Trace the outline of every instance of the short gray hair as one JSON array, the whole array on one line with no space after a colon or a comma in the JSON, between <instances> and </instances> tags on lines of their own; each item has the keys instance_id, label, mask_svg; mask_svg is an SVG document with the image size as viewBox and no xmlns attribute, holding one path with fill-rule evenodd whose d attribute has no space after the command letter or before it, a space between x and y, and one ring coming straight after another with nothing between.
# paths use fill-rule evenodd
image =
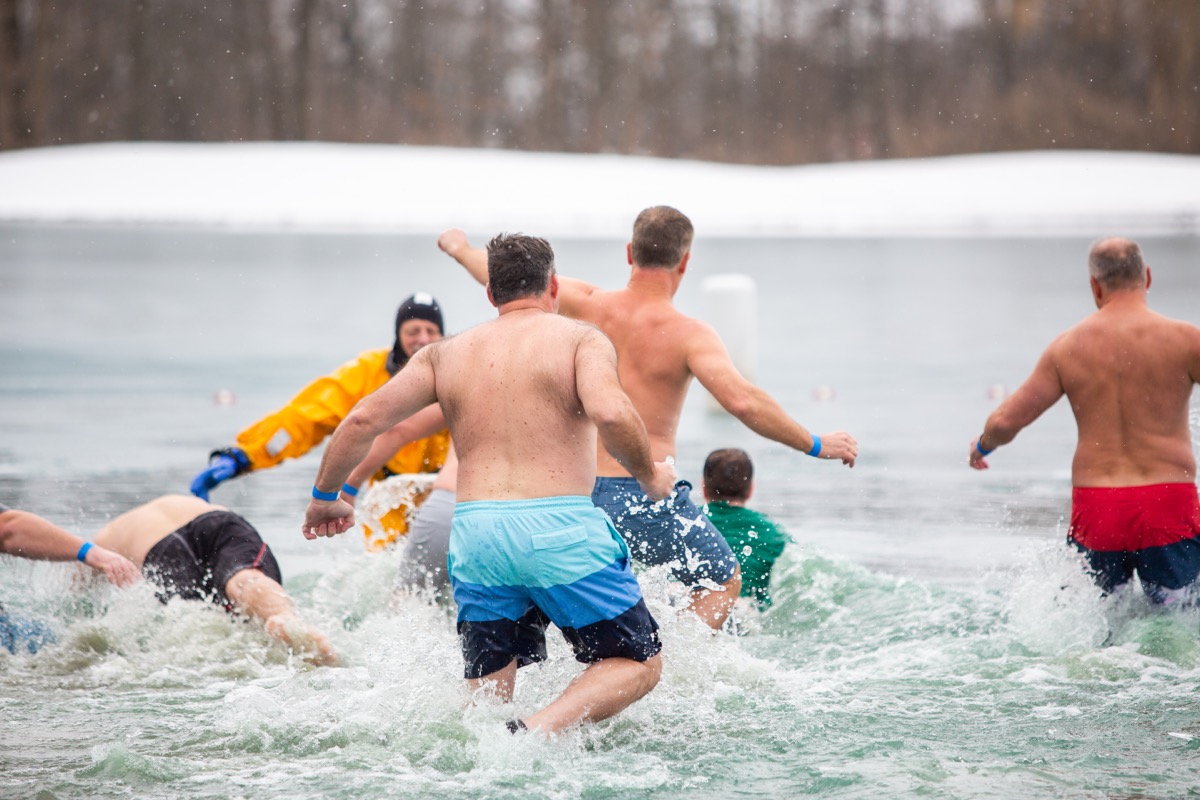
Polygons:
<instances>
[{"instance_id":1,"label":"short gray hair","mask_svg":"<svg viewBox=\"0 0 1200 800\"><path fill-rule=\"evenodd\" d=\"M1137 243L1129 239L1114 237L1101 240L1093 244L1089 254L1089 274L1103 287L1110 290L1117 290L1135 288L1144 284L1146 272L1141 250Z\"/></svg>"}]
</instances>

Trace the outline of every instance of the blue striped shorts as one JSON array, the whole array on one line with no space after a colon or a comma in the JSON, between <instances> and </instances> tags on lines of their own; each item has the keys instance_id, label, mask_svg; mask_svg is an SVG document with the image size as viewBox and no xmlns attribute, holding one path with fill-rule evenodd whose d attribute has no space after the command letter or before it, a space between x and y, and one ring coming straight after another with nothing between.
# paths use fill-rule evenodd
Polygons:
<instances>
[{"instance_id":1,"label":"blue striped shorts","mask_svg":"<svg viewBox=\"0 0 1200 800\"><path fill-rule=\"evenodd\" d=\"M479 678L498 671L516 659L519 667L546 659L545 628L551 622L560 628L581 663L591 663L616 656L643 662L661 650L657 624L646 607L637 581L630 568L628 548L604 513L587 496L565 496L526 500L461 502L455 506L448 560L453 594L458 607L458 626L467 678Z\"/></svg>"}]
</instances>

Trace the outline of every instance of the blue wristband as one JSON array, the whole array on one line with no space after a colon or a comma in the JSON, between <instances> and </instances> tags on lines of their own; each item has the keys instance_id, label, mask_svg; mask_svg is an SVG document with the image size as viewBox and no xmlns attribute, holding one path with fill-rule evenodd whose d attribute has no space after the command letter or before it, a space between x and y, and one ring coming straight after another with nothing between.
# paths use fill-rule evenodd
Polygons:
<instances>
[{"instance_id":1,"label":"blue wristband","mask_svg":"<svg viewBox=\"0 0 1200 800\"><path fill-rule=\"evenodd\" d=\"M81 563L85 562L88 553L93 546L92 542L89 541L82 544L77 553L76 558Z\"/></svg>"},{"instance_id":2,"label":"blue wristband","mask_svg":"<svg viewBox=\"0 0 1200 800\"><path fill-rule=\"evenodd\" d=\"M813 445L808 454L812 457L819 457L822 445L820 437L816 435L813 435Z\"/></svg>"},{"instance_id":3,"label":"blue wristband","mask_svg":"<svg viewBox=\"0 0 1200 800\"><path fill-rule=\"evenodd\" d=\"M985 457L989 455L994 452L995 448L988 450L982 449L981 442L982 436L976 439L975 448L980 455Z\"/></svg>"},{"instance_id":4,"label":"blue wristband","mask_svg":"<svg viewBox=\"0 0 1200 800\"><path fill-rule=\"evenodd\" d=\"M359 493L359 489L352 486L345 482L342 487L341 491L346 494L352 497L356 497Z\"/></svg>"},{"instance_id":5,"label":"blue wristband","mask_svg":"<svg viewBox=\"0 0 1200 800\"><path fill-rule=\"evenodd\" d=\"M334 501L339 499L339 492L324 492L320 490L314 485L312 492L312 497L315 499L325 501Z\"/></svg>"}]
</instances>

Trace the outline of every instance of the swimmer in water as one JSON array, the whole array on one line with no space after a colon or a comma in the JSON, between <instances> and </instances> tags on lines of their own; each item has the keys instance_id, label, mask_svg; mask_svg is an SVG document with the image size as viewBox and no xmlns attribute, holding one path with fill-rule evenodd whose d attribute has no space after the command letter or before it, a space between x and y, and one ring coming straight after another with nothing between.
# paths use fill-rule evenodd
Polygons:
<instances>
[{"instance_id":1,"label":"swimmer in water","mask_svg":"<svg viewBox=\"0 0 1200 800\"><path fill-rule=\"evenodd\" d=\"M167 495L135 508L111 520L95 537L95 546L106 548L129 559L147 579L162 588L158 595L164 603L172 597L209 600L233 612L245 614L263 626L266 633L316 665L335 666L338 658L327 638L299 617L291 600L281 586L281 574L275 558L256 530L239 515L191 496Z\"/></svg>"}]
</instances>

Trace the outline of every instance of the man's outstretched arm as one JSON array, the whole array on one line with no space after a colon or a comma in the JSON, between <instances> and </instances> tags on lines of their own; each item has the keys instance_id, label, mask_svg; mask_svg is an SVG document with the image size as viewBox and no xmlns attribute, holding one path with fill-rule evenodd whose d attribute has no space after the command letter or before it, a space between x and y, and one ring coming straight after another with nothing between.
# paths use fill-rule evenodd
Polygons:
<instances>
[{"instance_id":1,"label":"man's outstretched arm","mask_svg":"<svg viewBox=\"0 0 1200 800\"><path fill-rule=\"evenodd\" d=\"M445 253L460 263L476 281L482 285L486 285L489 280L488 276L487 255L484 249L471 245L465 232L457 228L451 228L440 234L438 240L438 247Z\"/></svg>"},{"instance_id":2,"label":"man's outstretched arm","mask_svg":"<svg viewBox=\"0 0 1200 800\"><path fill-rule=\"evenodd\" d=\"M376 437L369 451L362 461L355 467L344 483L357 490L389 462L401 448L411 443L433 435L446 428L445 417L439 404L434 404L420 411Z\"/></svg>"},{"instance_id":3,"label":"man's outstretched arm","mask_svg":"<svg viewBox=\"0 0 1200 800\"><path fill-rule=\"evenodd\" d=\"M377 390L360 400L337 428L326 447L313 489L313 497L306 512L303 533L307 539L343 533L354 524L353 507L338 496L351 471L368 455L376 436L437 401L431 358L438 345L434 343L418 351L403 370Z\"/></svg>"},{"instance_id":4,"label":"man's outstretched arm","mask_svg":"<svg viewBox=\"0 0 1200 800\"><path fill-rule=\"evenodd\" d=\"M439 248L462 265L477 282L486 286L489 281L486 249L471 245L465 232L456 228L451 228L440 234L438 241ZM597 287L579 280L558 275L560 312L564 316L576 319L587 319L581 304L589 296L597 291Z\"/></svg>"},{"instance_id":5,"label":"man's outstretched arm","mask_svg":"<svg viewBox=\"0 0 1200 800\"><path fill-rule=\"evenodd\" d=\"M837 460L853 468L857 455L857 442L849 433L838 431L820 435L819 440L802 425L791 417L768 393L742 376L733 364L723 343L711 327L698 322L698 329L692 337L692 347L688 356L688 368L723 408L757 434L818 458Z\"/></svg>"},{"instance_id":6,"label":"man's outstretched arm","mask_svg":"<svg viewBox=\"0 0 1200 800\"><path fill-rule=\"evenodd\" d=\"M993 450L1012 441L1020 431L1033 422L1063 396L1064 390L1055 362L1053 343L1042 355L1029 378L989 415L981 435L971 443L968 464L975 469L988 469L985 459Z\"/></svg>"},{"instance_id":7,"label":"man's outstretched arm","mask_svg":"<svg viewBox=\"0 0 1200 800\"><path fill-rule=\"evenodd\" d=\"M77 536L32 513L8 509L0 512L0 552L36 560L64 561L79 560L99 572L103 572L108 580L117 586L126 587L140 579L140 571L131 561L115 552L89 543Z\"/></svg>"}]
</instances>

